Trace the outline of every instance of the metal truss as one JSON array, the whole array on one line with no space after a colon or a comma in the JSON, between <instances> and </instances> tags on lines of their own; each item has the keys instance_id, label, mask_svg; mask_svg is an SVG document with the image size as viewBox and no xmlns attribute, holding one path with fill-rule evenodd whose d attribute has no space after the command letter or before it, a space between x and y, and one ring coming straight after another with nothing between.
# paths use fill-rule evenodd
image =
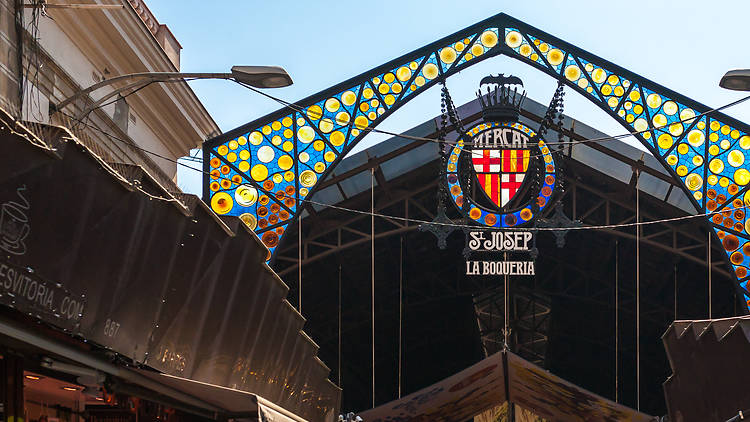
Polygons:
<instances>
[{"instance_id":1,"label":"metal truss","mask_svg":"<svg viewBox=\"0 0 750 422\"><path fill-rule=\"evenodd\" d=\"M664 166L672 177L700 211L727 211L720 217L706 218L706 223L712 227L718 244L723 242L737 277L741 293L749 300L745 290L750 260L744 250L750 253L744 208L738 213L731 208L741 207L750 182L750 157L745 160L745 151L750 147L749 126L588 52L504 14L499 14L471 26L204 143L204 198L218 214L239 216L255 230L273 255L290 222L295 220L301 202L313 195L319 184L355 144L406 102L448 77L476 63L501 54L517 59L559 80L598 106L635 135ZM252 195L235 195L240 184L256 189Z\"/></svg>"}]
</instances>

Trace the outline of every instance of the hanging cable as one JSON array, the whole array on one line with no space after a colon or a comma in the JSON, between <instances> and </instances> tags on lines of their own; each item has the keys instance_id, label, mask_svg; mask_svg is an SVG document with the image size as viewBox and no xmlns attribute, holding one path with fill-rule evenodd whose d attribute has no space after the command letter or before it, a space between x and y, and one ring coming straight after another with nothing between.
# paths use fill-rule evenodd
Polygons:
<instances>
[{"instance_id":1,"label":"hanging cable","mask_svg":"<svg viewBox=\"0 0 750 422\"><path fill-rule=\"evenodd\" d=\"M674 319L676 322L677 318L677 314L678 310L677 306L678 302L678 283L677 266L677 262L676 264L675 262L673 271L674 275Z\"/></svg>"},{"instance_id":2,"label":"hanging cable","mask_svg":"<svg viewBox=\"0 0 750 422\"><path fill-rule=\"evenodd\" d=\"M375 226L374 197L375 169L374 166L371 170L371 327L372 349L372 402L372 408L375 408L375 254Z\"/></svg>"},{"instance_id":3,"label":"hanging cable","mask_svg":"<svg viewBox=\"0 0 750 422\"><path fill-rule=\"evenodd\" d=\"M637 344L636 351L636 376L637 408L640 412L640 241L641 227L636 224L636 340ZM636 190L636 223L640 223L640 201L639 188L640 170L636 169L636 182L635 186Z\"/></svg>"},{"instance_id":4,"label":"hanging cable","mask_svg":"<svg viewBox=\"0 0 750 422\"><path fill-rule=\"evenodd\" d=\"M342 266L340 262L338 269L338 363L338 387L342 389L342 372L341 374L342 366Z\"/></svg>"},{"instance_id":5,"label":"hanging cable","mask_svg":"<svg viewBox=\"0 0 750 422\"><path fill-rule=\"evenodd\" d=\"M301 216L298 216L297 221L298 219L298 312L302 315L302 246L302 231Z\"/></svg>"},{"instance_id":6,"label":"hanging cable","mask_svg":"<svg viewBox=\"0 0 750 422\"><path fill-rule=\"evenodd\" d=\"M619 404L619 240L615 239L615 244L615 402Z\"/></svg>"},{"instance_id":7,"label":"hanging cable","mask_svg":"<svg viewBox=\"0 0 750 422\"><path fill-rule=\"evenodd\" d=\"M403 233L400 237L400 250L399 273L399 331L398 360L398 398L401 398L402 392L402 355L403 333L403 248L404 238L403 240Z\"/></svg>"},{"instance_id":8,"label":"hanging cable","mask_svg":"<svg viewBox=\"0 0 750 422\"><path fill-rule=\"evenodd\" d=\"M509 350L509 285L508 276L506 273L504 276L504 349ZM504 252L504 261L507 261L507 252Z\"/></svg>"},{"instance_id":9,"label":"hanging cable","mask_svg":"<svg viewBox=\"0 0 750 422\"><path fill-rule=\"evenodd\" d=\"M708 274L708 315L709 319L712 319L712 268L711 245L711 228L707 232L708 237L707 242L707 252Z\"/></svg>"}]
</instances>

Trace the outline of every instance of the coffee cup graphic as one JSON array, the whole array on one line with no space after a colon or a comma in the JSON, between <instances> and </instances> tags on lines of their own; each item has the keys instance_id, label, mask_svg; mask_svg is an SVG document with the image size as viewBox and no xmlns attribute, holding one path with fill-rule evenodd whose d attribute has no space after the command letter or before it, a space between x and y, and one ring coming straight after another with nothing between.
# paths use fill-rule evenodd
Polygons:
<instances>
[{"instance_id":1,"label":"coffee cup graphic","mask_svg":"<svg viewBox=\"0 0 750 422\"><path fill-rule=\"evenodd\" d=\"M27 251L24 242L30 231L29 221L23 209L13 202L3 204L0 210L0 248L8 253L16 255L22 255Z\"/></svg>"}]
</instances>

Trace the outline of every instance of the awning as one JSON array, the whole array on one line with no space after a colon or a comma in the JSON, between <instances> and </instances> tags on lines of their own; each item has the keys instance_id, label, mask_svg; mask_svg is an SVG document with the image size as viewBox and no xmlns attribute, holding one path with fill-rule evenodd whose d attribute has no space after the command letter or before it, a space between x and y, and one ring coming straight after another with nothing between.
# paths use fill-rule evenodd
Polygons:
<instances>
[{"instance_id":1,"label":"awning","mask_svg":"<svg viewBox=\"0 0 750 422\"><path fill-rule=\"evenodd\" d=\"M239 218L219 218L198 197L168 191L140 167L111 162L96 154L93 143L80 141L64 128L46 126L30 131L0 110L0 305L10 307L82 339L164 373L255 393L310 421L334 421L340 402L341 390L327 379L330 371L317 356L318 345L302 331L305 320L285 299L289 288L264 262L269 251ZM35 135L44 129L44 140Z\"/></svg>"},{"instance_id":2,"label":"awning","mask_svg":"<svg viewBox=\"0 0 750 422\"><path fill-rule=\"evenodd\" d=\"M510 352L499 352L452 376L403 398L360 413L361 417L367 422L406 421L431 421L460 422L507 401L512 402L531 411L547 420L559 422L619 422L623 421L640 422L654 421L655 418L606 399L562 379Z\"/></svg>"},{"instance_id":3,"label":"awning","mask_svg":"<svg viewBox=\"0 0 750 422\"><path fill-rule=\"evenodd\" d=\"M194 397L220 410L223 416L234 419L253 420L273 422L306 422L306 420L282 408L259 396L248 392L178 377L152 371L137 369L131 369L136 373L169 388L164 394L169 396L169 391L177 391Z\"/></svg>"},{"instance_id":4,"label":"awning","mask_svg":"<svg viewBox=\"0 0 750 422\"><path fill-rule=\"evenodd\" d=\"M750 365L747 360L750 355L750 315L740 317L709 320L692 320L676 321L670 326L662 337L663 342L673 373L664 384L665 395L670 421L681 422L723 422L750 408L750 390L747 386L750 375Z\"/></svg>"}]
</instances>

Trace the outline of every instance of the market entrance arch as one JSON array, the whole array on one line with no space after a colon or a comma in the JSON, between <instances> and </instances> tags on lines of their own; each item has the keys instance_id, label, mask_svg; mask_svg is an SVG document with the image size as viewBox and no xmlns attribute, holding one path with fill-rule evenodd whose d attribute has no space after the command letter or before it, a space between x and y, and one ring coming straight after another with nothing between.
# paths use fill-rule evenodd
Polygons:
<instances>
[{"instance_id":1,"label":"market entrance arch","mask_svg":"<svg viewBox=\"0 0 750 422\"><path fill-rule=\"evenodd\" d=\"M311 198L319 184L366 134L408 101L445 78L487 58L503 54L521 61L559 80L598 106L635 135L661 163L688 195L725 249L746 304L750 299L746 285L750 277L750 222L744 207L750 200L750 126L638 75L507 15L499 14L480 22L204 143L204 199L217 214L238 216L254 230L269 249L271 259L289 224L297 219L300 201Z\"/></svg>"}]
</instances>

